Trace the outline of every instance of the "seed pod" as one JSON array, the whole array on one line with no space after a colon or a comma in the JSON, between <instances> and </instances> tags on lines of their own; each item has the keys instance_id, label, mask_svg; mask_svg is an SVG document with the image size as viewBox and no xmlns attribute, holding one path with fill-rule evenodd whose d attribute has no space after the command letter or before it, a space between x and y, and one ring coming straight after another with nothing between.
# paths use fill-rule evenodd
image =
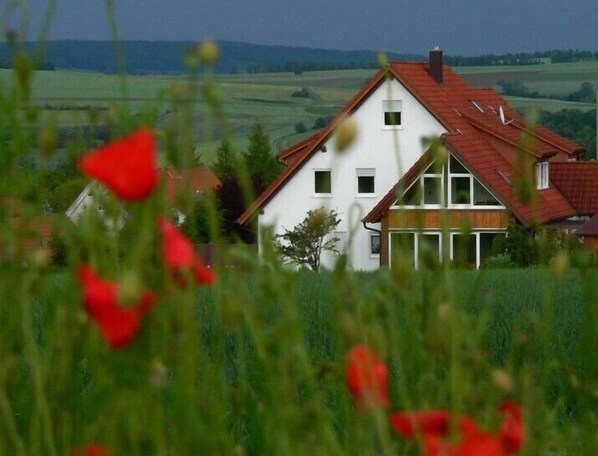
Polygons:
<instances>
[{"instance_id":1,"label":"seed pod","mask_svg":"<svg viewBox=\"0 0 598 456\"><path fill-rule=\"evenodd\" d=\"M335 148L337 152L343 152L353 143L357 136L357 125L355 121L350 118L345 118L337 125L336 130L334 142Z\"/></svg>"},{"instance_id":2,"label":"seed pod","mask_svg":"<svg viewBox=\"0 0 598 456\"><path fill-rule=\"evenodd\" d=\"M219 58L219 47L214 41L210 40L206 40L199 44L197 49L197 53L202 64L206 66L210 66L214 65Z\"/></svg>"}]
</instances>

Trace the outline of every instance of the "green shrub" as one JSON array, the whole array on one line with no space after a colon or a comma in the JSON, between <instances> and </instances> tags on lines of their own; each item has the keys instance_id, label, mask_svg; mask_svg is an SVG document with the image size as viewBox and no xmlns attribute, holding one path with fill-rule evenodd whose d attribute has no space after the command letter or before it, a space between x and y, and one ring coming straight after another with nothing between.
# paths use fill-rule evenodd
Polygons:
<instances>
[{"instance_id":1,"label":"green shrub","mask_svg":"<svg viewBox=\"0 0 598 456\"><path fill-rule=\"evenodd\" d=\"M484 262L482 267L486 269L509 269L516 268L519 266L514 262L513 262L508 254L499 254L494 256L487 258Z\"/></svg>"}]
</instances>

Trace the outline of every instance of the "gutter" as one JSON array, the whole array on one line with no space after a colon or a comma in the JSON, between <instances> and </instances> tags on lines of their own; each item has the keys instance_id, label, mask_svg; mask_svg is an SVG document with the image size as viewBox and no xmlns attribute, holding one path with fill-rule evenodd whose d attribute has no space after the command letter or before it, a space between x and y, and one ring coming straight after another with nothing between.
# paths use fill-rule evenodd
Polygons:
<instances>
[{"instance_id":1,"label":"gutter","mask_svg":"<svg viewBox=\"0 0 598 456\"><path fill-rule=\"evenodd\" d=\"M370 227L367 226L365 221L362 221L362 226L363 224L364 229L377 233L379 235L381 235L381 230L380 230Z\"/></svg>"}]
</instances>

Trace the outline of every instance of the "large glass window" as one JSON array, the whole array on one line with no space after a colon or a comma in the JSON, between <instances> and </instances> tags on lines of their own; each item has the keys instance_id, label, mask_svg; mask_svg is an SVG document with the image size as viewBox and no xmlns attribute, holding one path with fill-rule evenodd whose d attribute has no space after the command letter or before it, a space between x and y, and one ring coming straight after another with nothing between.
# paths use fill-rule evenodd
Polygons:
<instances>
[{"instance_id":1,"label":"large glass window","mask_svg":"<svg viewBox=\"0 0 598 456\"><path fill-rule=\"evenodd\" d=\"M460 233L453 233L451 237L451 256L453 261L457 266L464 267L468 267L477 268L477 240L475 234L470 234L468 235Z\"/></svg>"},{"instance_id":2,"label":"large glass window","mask_svg":"<svg viewBox=\"0 0 598 456\"><path fill-rule=\"evenodd\" d=\"M391 262L396 260L399 256L407 259L411 264L415 266L415 233L391 233L390 242Z\"/></svg>"},{"instance_id":3,"label":"large glass window","mask_svg":"<svg viewBox=\"0 0 598 456\"><path fill-rule=\"evenodd\" d=\"M331 170L315 170L314 175L314 194L331 194Z\"/></svg>"},{"instance_id":4,"label":"large glass window","mask_svg":"<svg viewBox=\"0 0 598 456\"><path fill-rule=\"evenodd\" d=\"M480 182L476 179L474 179L474 200L473 204L477 206L491 206L500 205L500 203Z\"/></svg>"},{"instance_id":5,"label":"large glass window","mask_svg":"<svg viewBox=\"0 0 598 456\"><path fill-rule=\"evenodd\" d=\"M423 175L423 201L424 205L440 205L441 203L442 179L440 175Z\"/></svg>"},{"instance_id":6,"label":"large glass window","mask_svg":"<svg viewBox=\"0 0 598 456\"><path fill-rule=\"evenodd\" d=\"M450 180L451 188L450 194L451 196L451 204L456 205L471 205L471 176L451 176Z\"/></svg>"}]
</instances>

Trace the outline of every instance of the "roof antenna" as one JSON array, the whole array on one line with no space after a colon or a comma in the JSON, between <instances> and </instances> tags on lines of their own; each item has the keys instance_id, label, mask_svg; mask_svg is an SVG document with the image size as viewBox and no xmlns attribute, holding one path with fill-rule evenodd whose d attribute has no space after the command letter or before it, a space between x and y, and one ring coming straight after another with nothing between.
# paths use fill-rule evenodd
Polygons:
<instances>
[{"instance_id":1,"label":"roof antenna","mask_svg":"<svg viewBox=\"0 0 598 456\"><path fill-rule=\"evenodd\" d=\"M499 114L501 122L503 125L507 125L513 122L514 120L515 119L506 120L506 119L503 107L501 106L499 106Z\"/></svg>"}]
</instances>

